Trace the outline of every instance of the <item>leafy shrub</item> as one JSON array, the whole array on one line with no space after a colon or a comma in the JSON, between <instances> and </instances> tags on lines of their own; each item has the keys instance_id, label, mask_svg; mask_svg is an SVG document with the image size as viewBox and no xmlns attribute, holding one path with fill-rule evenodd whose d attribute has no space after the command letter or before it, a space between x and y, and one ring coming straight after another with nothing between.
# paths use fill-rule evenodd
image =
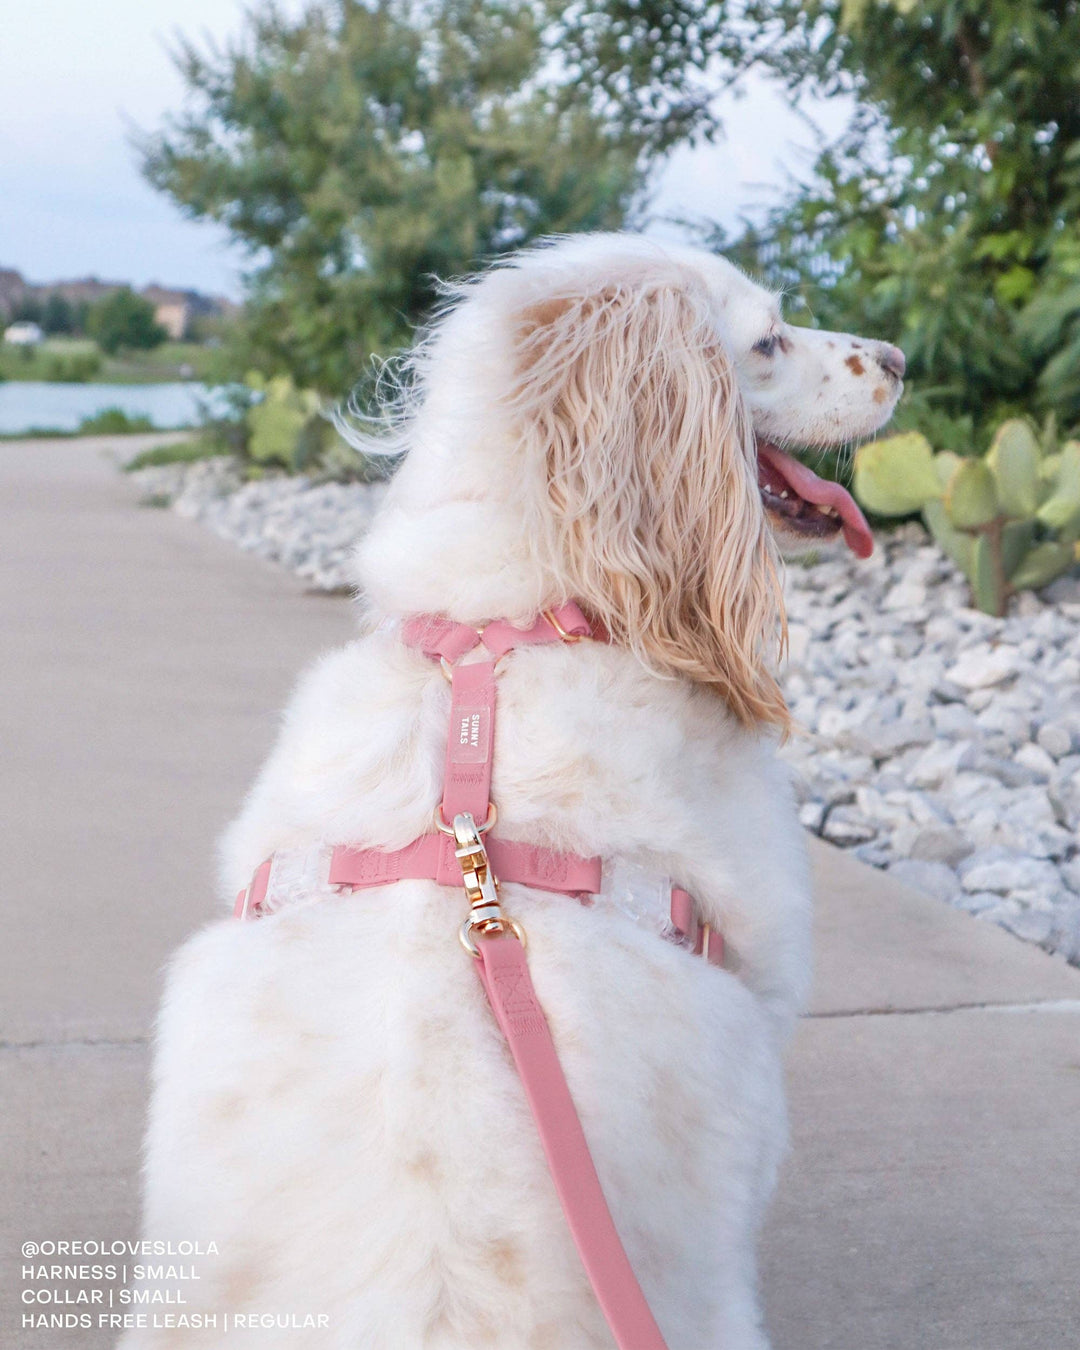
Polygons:
<instances>
[{"instance_id":1,"label":"leafy shrub","mask_svg":"<svg viewBox=\"0 0 1080 1350\"><path fill-rule=\"evenodd\" d=\"M83 435L102 434L123 434L152 431L154 426L150 418L142 415L131 416L119 407L110 407L82 420L77 433Z\"/></svg>"},{"instance_id":2,"label":"leafy shrub","mask_svg":"<svg viewBox=\"0 0 1080 1350\"><path fill-rule=\"evenodd\" d=\"M289 376L276 376L267 380L257 372L248 372L244 384L225 387L225 410L213 412L204 406L201 442L208 447L207 454L232 454L241 460L252 477L269 470L311 474L320 478L348 481L375 481L387 476L387 462L383 459L376 460L353 449L337 434L320 397L312 391L297 388Z\"/></svg>"},{"instance_id":3,"label":"leafy shrub","mask_svg":"<svg viewBox=\"0 0 1080 1350\"><path fill-rule=\"evenodd\" d=\"M212 457L220 452L200 437L171 444L153 447L141 452L128 461L123 466L125 472L134 472L143 468L159 467L171 464L193 462Z\"/></svg>"},{"instance_id":4,"label":"leafy shrub","mask_svg":"<svg viewBox=\"0 0 1080 1350\"><path fill-rule=\"evenodd\" d=\"M41 326L47 335L68 334L75 330L75 313L71 304L62 294L50 293L43 304L41 315Z\"/></svg>"},{"instance_id":5,"label":"leafy shrub","mask_svg":"<svg viewBox=\"0 0 1080 1350\"><path fill-rule=\"evenodd\" d=\"M42 373L44 379L48 381L70 383L85 383L100 371L102 363L100 353L95 352L81 352L65 355L46 352L43 357Z\"/></svg>"},{"instance_id":6,"label":"leafy shrub","mask_svg":"<svg viewBox=\"0 0 1080 1350\"><path fill-rule=\"evenodd\" d=\"M89 307L86 322L87 332L107 354L113 355L122 348L149 349L160 345L167 337L166 331L154 320L154 305L125 287L112 292Z\"/></svg>"},{"instance_id":7,"label":"leafy shrub","mask_svg":"<svg viewBox=\"0 0 1080 1350\"><path fill-rule=\"evenodd\" d=\"M264 383L256 377L249 377L249 381L257 389L262 385L263 398L251 407L247 416L249 457L258 464L279 466L294 472L301 471L311 460L317 460L321 447L323 424L320 414L319 396L309 390L298 390L289 376L277 376Z\"/></svg>"},{"instance_id":8,"label":"leafy shrub","mask_svg":"<svg viewBox=\"0 0 1080 1350\"><path fill-rule=\"evenodd\" d=\"M1010 596L1021 590L1045 586L1080 558L1080 441L1070 440L1059 447L1053 418L1048 420L1041 437L1027 420L1014 418L1000 424L985 458L965 457L947 449L935 454L925 435L911 431L866 444L855 455L854 494L867 509L882 516L907 515L919 510L932 535L967 575L975 604L985 612L1003 616Z\"/></svg>"}]
</instances>

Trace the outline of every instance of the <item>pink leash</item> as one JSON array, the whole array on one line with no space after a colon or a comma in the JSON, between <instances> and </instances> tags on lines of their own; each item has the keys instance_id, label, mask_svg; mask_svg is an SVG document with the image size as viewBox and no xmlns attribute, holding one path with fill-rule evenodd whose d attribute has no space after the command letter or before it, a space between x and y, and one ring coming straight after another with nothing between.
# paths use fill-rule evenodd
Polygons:
<instances>
[{"instance_id":1,"label":"pink leash","mask_svg":"<svg viewBox=\"0 0 1080 1350\"><path fill-rule=\"evenodd\" d=\"M329 881L334 886L369 887L407 878L429 878L445 885L464 885L472 907L460 931L463 944L476 959L479 976L521 1078L554 1184L582 1263L619 1350L666 1350L665 1342L636 1279L611 1216L527 963L525 933L500 907L497 878L575 896L597 894L601 887L601 859L577 857L517 842L483 839L497 818L490 800L496 697L495 665L517 646L578 641L591 635L589 623L573 603L546 613L525 631L497 619L481 630L435 616L418 616L403 624L402 640L440 662L451 683L451 709L443 797L436 817L439 833L424 835L400 851L337 847L332 852ZM672 934L717 966L723 961L723 938L698 922L688 892L674 887L671 899ZM237 917L258 917L267 894L274 859L267 859L237 900ZM461 659L483 645L486 658L464 664Z\"/></svg>"},{"instance_id":2,"label":"pink leash","mask_svg":"<svg viewBox=\"0 0 1080 1350\"><path fill-rule=\"evenodd\" d=\"M518 1069L555 1186L586 1273L620 1350L666 1350L665 1343L637 1281L614 1224L544 1015L533 988L522 937L508 929L501 913L486 921L499 935L483 937L484 919L471 926L476 936L470 948L477 957L481 981ZM451 712L441 813L447 823L468 814L477 825L489 821L496 693L495 664L502 655L519 645L578 640L591 632L577 605L568 605L523 633L500 621L488 625L480 635L461 632L465 625L432 625L424 618L405 625L404 641L451 665ZM493 659L463 665L454 663L480 640Z\"/></svg>"},{"instance_id":3,"label":"pink leash","mask_svg":"<svg viewBox=\"0 0 1080 1350\"><path fill-rule=\"evenodd\" d=\"M506 933L479 941L479 973L497 1021L506 1038L521 1079L562 1208L587 1275L619 1350L666 1350L665 1343L633 1271L614 1224L543 1011L538 1002L530 976L523 941Z\"/></svg>"}]
</instances>

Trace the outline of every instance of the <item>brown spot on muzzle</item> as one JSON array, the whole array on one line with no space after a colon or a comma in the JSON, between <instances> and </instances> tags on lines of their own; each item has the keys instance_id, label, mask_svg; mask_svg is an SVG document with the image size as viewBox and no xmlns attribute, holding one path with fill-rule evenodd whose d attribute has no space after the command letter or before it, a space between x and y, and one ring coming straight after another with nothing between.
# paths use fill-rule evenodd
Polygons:
<instances>
[{"instance_id":1,"label":"brown spot on muzzle","mask_svg":"<svg viewBox=\"0 0 1080 1350\"><path fill-rule=\"evenodd\" d=\"M861 376L865 374L865 367L861 359L856 354L845 358L845 363L855 376Z\"/></svg>"}]
</instances>

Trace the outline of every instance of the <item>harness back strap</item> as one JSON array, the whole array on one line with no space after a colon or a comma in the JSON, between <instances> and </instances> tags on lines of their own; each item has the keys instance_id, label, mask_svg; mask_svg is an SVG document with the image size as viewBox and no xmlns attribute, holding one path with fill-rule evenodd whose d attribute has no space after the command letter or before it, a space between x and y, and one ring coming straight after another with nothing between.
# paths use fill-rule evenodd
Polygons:
<instances>
[{"instance_id":1,"label":"harness back strap","mask_svg":"<svg viewBox=\"0 0 1080 1350\"><path fill-rule=\"evenodd\" d=\"M559 1199L588 1277L620 1350L667 1350L630 1264L611 1216L543 1011L533 988L522 939L505 929L496 936L477 936L475 947L481 981L520 1075ZM568 605L523 632L497 620L474 636L473 647L481 642L492 658L461 665L468 639L458 626L421 619L403 633L404 640L450 665L452 691L442 815L447 823L467 812L476 823L489 821L496 689L495 662L515 646L581 639L589 634L589 625L576 605ZM499 874L489 853L492 872Z\"/></svg>"}]
</instances>

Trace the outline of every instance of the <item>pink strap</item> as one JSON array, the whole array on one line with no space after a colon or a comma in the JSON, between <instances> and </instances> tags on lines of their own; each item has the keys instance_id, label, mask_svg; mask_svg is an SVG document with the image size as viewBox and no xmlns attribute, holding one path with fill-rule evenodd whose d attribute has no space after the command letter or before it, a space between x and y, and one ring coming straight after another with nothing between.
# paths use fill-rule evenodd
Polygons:
<instances>
[{"instance_id":1,"label":"pink strap","mask_svg":"<svg viewBox=\"0 0 1080 1350\"><path fill-rule=\"evenodd\" d=\"M517 628L503 619L492 621L481 629L438 616L415 616L404 623L401 637L408 644L449 664L452 690L442 805L443 820L448 824L460 813L469 813L480 826L488 818L492 769L496 696L495 665L498 659L517 646L574 641L589 635L590 627L579 607L571 601L539 617L528 630ZM460 659L482 643L493 659L464 664ZM440 851L439 881L449 869L452 852L445 844Z\"/></svg>"},{"instance_id":2,"label":"pink strap","mask_svg":"<svg viewBox=\"0 0 1080 1350\"><path fill-rule=\"evenodd\" d=\"M439 874L448 852L451 871L445 884L460 885L461 871L448 835L424 835L400 851L338 847L333 850L329 876L329 884L361 888L383 885L401 879L440 879ZM486 843L492 867L499 880L572 896L598 894L602 885L602 862L600 858L561 853L525 843L492 838Z\"/></svg>"},{"instance_id":3,"label":"pink strap","mask_svg":"<svg viewBox=\"0 0 1080 1350\"><path fill-rule=\"evenodd\" d=\"M527 629L519 628L505 620L494 620L479 628L440 616L428 615L413 616L403 622L401 636L406 645L420 650L430 657L443 658L452 665L482 642L492 656L499 657L516 647L578 640L591 635L591 627L580 608L573 601L544 613Z\"/></svg>"},{"instance_id":4,"label":"pink strap","mask_svg":"<svg viewBox=\"0 0 1080 1350\"><path fill-rule=\"evenodd\" d=\"M257 917L266 896L273 860L273 855L262 862L256 870L248 887L238 893L234 910L234 917L241 920Z\"/></svg>"},{"instance_id":5,"label":"pink strap","mask_svg":"<svg viewBox=\"0 0 1080 1350\"><path fill-rule=\"evenodd\" d=\"M339 846L332 848L327 882L334 887L364 889L388 884L405 879L426 879L457 888L462 877L450 836L429 833L398 850ZM529 843L490 838L486 845L494 874L501 880L582 899L602 893L602 859L552 851ZM670 913L673 939L716 966L724 966L725 947L722 935L700 922L691 896L682 888L672 887ZM249 885L238 893L234 909L235 919L254 919L263 915L273 860L272 856L258 866ZM707 932L707 950L703 951Z\"/></svg>"},{"instance_id":6,"label":"pink strap","mask_svg":"<svg viewBox=\"0 0 1080 1350\"><path fill-rule=\"evenodd\" d=\"M469 812L478 825L483 825L488 815L491 783L496 687L493 660L453 666L450 720L450 730L448 734L442 807L444 821L449 824L458 813Z\"/></svg>"},{"instance_id":7,"label":"pink strap","mask_svg":"<svg viewBox=\"0 0 1080 1350\"><path fill-rule=\"evenodd\" d=\"M710 964L723 967L725 952L724 940L721 934L699 920L693 899L684 888L672 887L670 912L672 924L680 941L684 941L695 954L703 954Z\"/></svg>"},{"instance_id":8,"label":"pink strap","mask_svg":"<svg viewBox=\"0 0 1080 1350\"><path fill-rule=\"evenodd\" d=\"M665 1343L637 1281L611 1217L571 1095L562 1072L545 1015L534 992L523 945L516 937L504 935L479 939L478 972L518 1069L559 1199L590 1283L620 1350L666 1350Z\"/></svg>"},{"instance_id":9,"label":"pink strap","mask_svg":"<svg viewBox=\"0 0 1080 1350\"><path fill-rule=\"evenodd\" d=\"M503 655L516 647L566 641L574 641L591 635L590 625L577 605L571 602L556 609L546 612L527 630L518 629L504 620L491 621L482 631L483 645L496 657Z\"/></svg>"},{"instance_id":10,"label":"pink strap","mask_svg":"<svg viewBox=\"0 0 1080 1350\"><path fill-rule=\"evenodd\" d=\"M481 630L449 619L430 615L418 615L404 621L401 634L405 645L420 649L426 656L441 657L453 663L477 646L480 640Z\"/></svg>"}]
</instances>

